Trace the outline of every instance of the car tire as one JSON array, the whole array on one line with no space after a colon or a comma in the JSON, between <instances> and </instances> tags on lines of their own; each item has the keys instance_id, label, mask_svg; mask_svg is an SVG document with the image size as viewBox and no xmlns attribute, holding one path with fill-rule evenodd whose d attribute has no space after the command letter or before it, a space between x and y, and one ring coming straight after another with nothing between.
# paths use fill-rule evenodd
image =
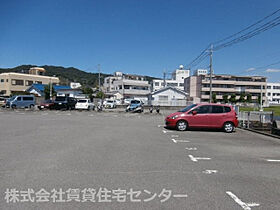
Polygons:
<instances>
[{"instance_id":1,"label":"car tire","mask_svg":"<svg viewBox=\"0 0 280 210\"><path fill-rule=\"evenodd\" d=\"M176 129L179 131L183 131L187 130L188 126L188 123L187 122L183 120L179 120L176 124Z\"/></svg>"},{"instance_id":2,"label":"car tire","mask_svg":"<svg viewBox=\"0 0 280 210\"><path fill-rule=\"evenodd\" d=\"M34 105L32 103L29 107L29 109L33 110L34 109Z\"/></svg>"},{"instance_id":3,"label":"car tire","mask_svg":"<svg viewBox=\"0 0 280 210\"><path fill-rule=\"evenodd\" d=\"M232 122L228 122L224 123L224 124L223 128L224 132L228 133L232 133L234 129L234 126Z\"/></svg>"},{"instance_id":4,"label":"car tire","mask_svg":"<svg viewBox=\"0 0 280 210\"><path fill-rule=\"evenodd\" d=\"M12 105L11 108L14 109L16 108L16 105Z\"/></svg>"}]
</instances>

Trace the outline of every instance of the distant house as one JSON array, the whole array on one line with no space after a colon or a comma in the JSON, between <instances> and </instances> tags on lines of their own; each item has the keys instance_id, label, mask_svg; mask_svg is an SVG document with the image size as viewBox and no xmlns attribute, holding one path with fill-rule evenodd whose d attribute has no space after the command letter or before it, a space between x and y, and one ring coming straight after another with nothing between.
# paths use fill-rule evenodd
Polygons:
<instances>
[{"instance_id":1,"label":"distant house","mask_svg":"<svg viewBox=\"0 0 280 210\"><path fill-rule=\"evenodd\" d=\"M166 87L159 90L155 91L150 94L149 95L149 105L150 105L159 106L157 105L164 106L186 106L187 104L187 93L179 89L172 87Z\"/></svg>"},{"instance_id":2,"label":"distant house","mask_svg":"<svg viewBox=\"0 0 280 210\"><path fill-rule=\"evenodd\" d=\"M48 86L44 84L33 84L28 88L27 87L26 92L30 93L36 95L34 96L43 97L45 95L44 92L45 86ZM53 86L55 92L59 92L59 91L67 89L67 90L72 89L68 86L63 86L57 85L53 85Z\"/></svg>"}]
</instances>

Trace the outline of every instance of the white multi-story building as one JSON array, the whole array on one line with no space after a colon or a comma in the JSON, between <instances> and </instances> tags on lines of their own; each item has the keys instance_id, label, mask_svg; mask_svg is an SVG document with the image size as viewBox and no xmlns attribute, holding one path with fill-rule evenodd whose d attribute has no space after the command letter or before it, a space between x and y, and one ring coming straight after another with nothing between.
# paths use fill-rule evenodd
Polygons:
<instances>
[{"instance_id":1,"label":"white multi-story building","mask_svg":"<svg viewBox=\"0 0 280 210\"><path fill-rule=\"evenodd\" d=\"M104 80L103 89L104 91L107 96L117 96L122 98L120 99L131 98L135 98L143 100L144 102L148 100L148 95L151 91L149 82L147 81L146 80L144 76L127 74L123 74L122 72L115 72L113 76L106 77Z\"/></svg>"},{"instance_id":2,"label":"white multi-story building","mask_svg":"<svg viewBox=\"0 0 280 210\"><path fill-rule=\"evenodd\" d=\"M182 64L181 66L180 64L179 69L174 70L172 74L172 79L160 80L153 80L152 87L152 91L156 91L161 89L165 87L174 87L179 89L183 91L184 89L184 79L190 76L190 70L186 70Z\"/></svg>"},{"instance_id":3,"label":"white multi-story building","mask_svg":"<svg viewBox=\"0 0 280 210\"><path fill-rule=\"evenodd\" d=\"M268 103L271 104L280 104L280 83L267 83L266 96L268 100Z\"/></svg>"}]
</instances>

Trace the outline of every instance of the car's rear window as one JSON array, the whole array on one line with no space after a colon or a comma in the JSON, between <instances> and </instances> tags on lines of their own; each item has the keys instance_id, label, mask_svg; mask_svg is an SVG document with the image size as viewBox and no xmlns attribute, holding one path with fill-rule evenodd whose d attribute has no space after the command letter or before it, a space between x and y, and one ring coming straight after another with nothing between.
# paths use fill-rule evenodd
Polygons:
<instances>
[{"instance_id":1,"label":"car's rear window","mask_svg":"<svg viewBox=\"0 0 280 210\"><path fill-rule=\"evenodd\" d=\"M57 96L56 101L66 101L66 98L64 97L58 97Z\"/></svg>"},{"instance_id":2,"label":"car's rear window","mask_svg":"<svg viewBox=\"0 0 280 210\"><path fill-rule=\"evenodd\" d=\"M88 101L86 100L78 100L78 103L86 103Z\"/></svg>"},{"instance_id":3,"label":"car's rear window","mask_svg":"<svg viewBox=\"0 0 280 210\"><path fill-rule=\"evenodd\" d=\"M212 113L223 113L224 111L224 110L223 106L212 106Z\"/></svg>"},{"instance_id":4,"label":"car's rear window","mask_svg":"<svg viewBox=\"0 0 280 210\"><path fill-rule=\"evenodd\" d=\"M226 113L231 111L231 108L227 106L225 106L224 109Z\"/></svg>"}]
</instances>

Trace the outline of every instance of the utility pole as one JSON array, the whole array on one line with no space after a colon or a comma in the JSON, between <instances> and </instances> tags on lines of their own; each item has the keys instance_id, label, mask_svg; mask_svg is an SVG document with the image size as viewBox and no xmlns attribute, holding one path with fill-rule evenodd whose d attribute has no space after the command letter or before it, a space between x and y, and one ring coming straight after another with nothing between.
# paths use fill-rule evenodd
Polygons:
<instances>
[{"instance_id":1,"label":"utility pole","mask_svg":"<svg viewBox=\"0 0 280 210\"><path fill-rule=\"evenodd\" d=\"M101 86L100 75L100 64L98 64L98 71L99 83L98 82L99 87L99 91L101 91L100 84Z\"/></svg>"},{"instance_id":2,"label":"utility pole","mask_svg":"<svg viewBox=\"0 0 280 210\"><path fill-rule=\"evenodd\" d=\"M50 100L52 100L52 81L50 77Z\"/></svg>"},{"instance_id":3,"label":"utility pole","mask_svg":"<svg viewBox=\"0 0 280 210\"><path fill-rule=\"evenodd\" d=\"M163 74L164 86L165 89L166 85L166 72L164 68Z\"/></svg>"},{"instance_id":4,"label":"utility pole","mask_svg":"<svg viewBox=\"0 0 280 210\"><path fill-rule=\"evenodd\" d=\"M213 96L212 91L212 79L213 73L212 64L213 50L213 44L211 44L210 53L210 97L209 101L211 104L212 100L212 94Z\"/></svg>"},{"instance_id":5,"label":"utility pole","mask_svg":"<svg viewBox=\"0 0 280 210\"><path fill-rule=\"evenodd\" d=\"M262 102L263 98L263 86L261 83L261 89L260 102L260 111L263 111L263 106Z\"/></svg>"}]
</instances>

